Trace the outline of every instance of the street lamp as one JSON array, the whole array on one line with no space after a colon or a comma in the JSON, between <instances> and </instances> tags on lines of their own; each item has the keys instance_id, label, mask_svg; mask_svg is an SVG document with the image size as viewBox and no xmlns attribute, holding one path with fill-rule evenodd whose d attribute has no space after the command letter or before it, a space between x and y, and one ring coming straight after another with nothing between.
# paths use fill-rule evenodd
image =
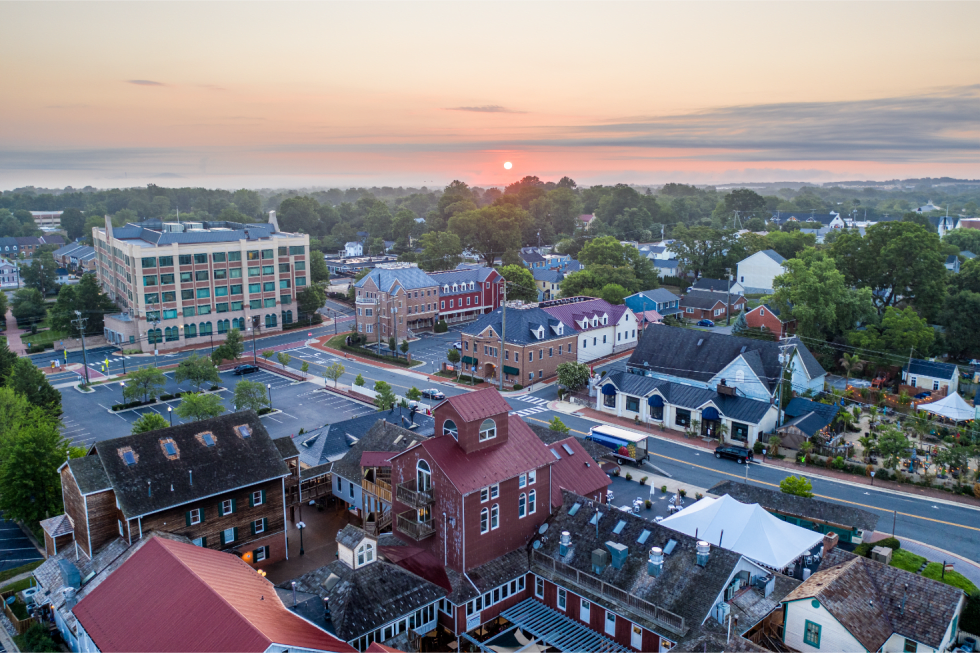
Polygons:
<instances>
[{"instance_id":1,"label":"street lamp","mask_svg":"<svg viewBox=\"0 0 980 653\"><path fill-rule=\"evenodd\" d=\"M871 484L873 487L874 482L875 472L873 469L870 473L871 480Z\"/></svg>"},{"instance_id":2,"label":"street lamp","mask_svg":"<svg viewBox=\"0 0 980 653\"><path fill-rule=\"evenodd\" d=\"M271 385L272 384L267 384L268 393L269 399L269 405L270 411L272 408Z\"/></svg>"},{"instance_id":3,"label":"street lamp","mask_svg":"<svg viewBox=\"0 0 980 653\"><path fill-rule=\"evenodd\" d=\"M172 421L173 408L169 405L167 408L171 428L173 426Z\"/></svg>"},{"instance_id":4,"label":"street lamp","mask_svg":"<svg viewBox=\"0 0 980 653\"><path fill-rule=\"evenodd\" d=\"M302 557L305 553L303 542L303 531L306 526L304 521L300 521L296 523L297 530L298 528L300 535L300 554Z\"/></svg>"}]
</instances>

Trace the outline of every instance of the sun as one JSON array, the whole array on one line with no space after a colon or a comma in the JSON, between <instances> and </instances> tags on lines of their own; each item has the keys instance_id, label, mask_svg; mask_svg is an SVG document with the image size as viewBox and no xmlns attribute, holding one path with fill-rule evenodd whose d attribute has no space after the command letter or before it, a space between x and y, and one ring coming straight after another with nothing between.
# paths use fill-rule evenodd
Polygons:
<instances>
[{"instance_id":1,"label":"sun","mask_svg":"<svg viewBox=\"0 0 980 653\"><path fill-rule=\"evenodd\" d=\"M508 170L512 168L513 165L512 162L508 161L503 164L503 167Z\"/></svg>"}]
</instances>

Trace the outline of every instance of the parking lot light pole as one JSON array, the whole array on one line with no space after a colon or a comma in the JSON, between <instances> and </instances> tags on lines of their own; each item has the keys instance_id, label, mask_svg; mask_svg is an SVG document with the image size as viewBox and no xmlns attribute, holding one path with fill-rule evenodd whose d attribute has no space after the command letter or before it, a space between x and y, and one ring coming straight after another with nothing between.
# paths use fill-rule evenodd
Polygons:
<instances>
[{"instance_id":1,"label":"parking lot light pole","mask_svg":"<svg viewBox=\"0 0 980 653\"><path fill-rule=\"evenodd\" d=\"M170 422L170 426L172 427L173 426L172 421L173 408L169 405L167 409L168 410L168 414Z\"/></svg>"},{"instance_id":2,"label":"parking lot light pole","mask_svg":"<svg viewBox=\"0 0 980 653\"><path fill-rule=\"evenodd\" d=\"M300 556L304 555L305 553L303 542L303 531L306 527L305 522L300 521L295 524L300 533Z\"/></svg>"},{"instance_id":3,"label":"parking lot light pole","mask_svg":"<svg viewBox=\"0 0 980 653\"><path fill-rule=\"evenodd\" d=\"M272 408L271 385L272 384L267 384L268 393L269 399L269 403L270 411Z\"/></svg>"}]
</instances>

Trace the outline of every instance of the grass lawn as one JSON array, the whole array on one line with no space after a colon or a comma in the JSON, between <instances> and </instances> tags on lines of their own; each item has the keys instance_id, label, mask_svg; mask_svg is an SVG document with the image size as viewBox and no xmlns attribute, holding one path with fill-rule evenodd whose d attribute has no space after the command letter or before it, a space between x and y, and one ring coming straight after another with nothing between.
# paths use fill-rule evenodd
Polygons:
<instances>
[{"instance_id":1,"label":"grass lawn","mask_svg":"<svg viewBox=\"0 0 980 653\"><path fill-rule=\"evenodd\" d=\"M29 342L31 345L55 343L56 347L58 342L65 339L66 335L61 332L49 329L45 331L40 331L36 334L26 333L21 335L22 339L25 343Z\"/></svg>"},{"instance_id":2,"label":"grass lawn","mask_svg":"<svg viewBox=\"0 0 980 653\"><path fill-rule=\"evenodd\" d=\"M26 578L0 587L0 591L22 591L32 586L33 582L32 578Z\"/></svg>"},{"instance_id":3,"label":"grass lawn","mask_svg":"<svg viewBox=\"0 0 980 653\"><path fill-rule=\"evenodd\" d=\"M2 583L8 579L25 572L32 571L41 565L45 560L38 560L6 571L0 572L0 583Z\"/></svg>"},{"instance_id":4,"label":"grass lawn","mask_svg":"<svg viewBox=\"0 0 980 653\"><path fill-rule=\"evenodd\" d=\"M917 573L926 559L923 557L904 550L899 549L893 552L891 566L899 568L912 573Z\"/></svg>"},{"instance_id":5,"label":"grass lawn","mask_svg":"<svg viewBox=\"0 0 980 653\"><path fill-rule=\"evenodd\" d=\"M977 588L968 578L957 572L946 572L944 579L942 576L942 563L930 562L923 571L921 575L925 577L945 583L963 590L969 594L977 592Z\"/></svg>"},{"instance_id":6,"label":"grass lawn","mask_svg":"<svg viewBox=\"0 0 980 653\"><path fill-rule=\"evenodd\" d=\"M346 337L350 335L350 332L345 332L331 338L324 344L328 347L343 351L349 352L356 355L404 367L412 367L423 364L423 361L413 360L410 363L406 362L404 358L397 358L375 354L370 350L354 347L346 347L345 342Z\"/></svg>"}]
</instances>

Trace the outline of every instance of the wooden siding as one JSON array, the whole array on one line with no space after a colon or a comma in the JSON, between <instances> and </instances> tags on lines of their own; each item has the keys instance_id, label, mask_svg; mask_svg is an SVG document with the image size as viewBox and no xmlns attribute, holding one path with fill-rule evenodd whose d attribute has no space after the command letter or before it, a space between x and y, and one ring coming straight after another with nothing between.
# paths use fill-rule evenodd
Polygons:
<instances>
[{"instance_id":1,"label":"wooden siding","mask_svg":"<svg viewBox=\"0 0 980 653\"><path fill-rule=\"evenodd\" d=\"M89 547L88 519L85 509L85 501L69 467L65 465L61 471L61 481L65 511L74 524L74 532L79 546L87 556L91 557L91 551Z\"/></svg>"}]
</instances>

